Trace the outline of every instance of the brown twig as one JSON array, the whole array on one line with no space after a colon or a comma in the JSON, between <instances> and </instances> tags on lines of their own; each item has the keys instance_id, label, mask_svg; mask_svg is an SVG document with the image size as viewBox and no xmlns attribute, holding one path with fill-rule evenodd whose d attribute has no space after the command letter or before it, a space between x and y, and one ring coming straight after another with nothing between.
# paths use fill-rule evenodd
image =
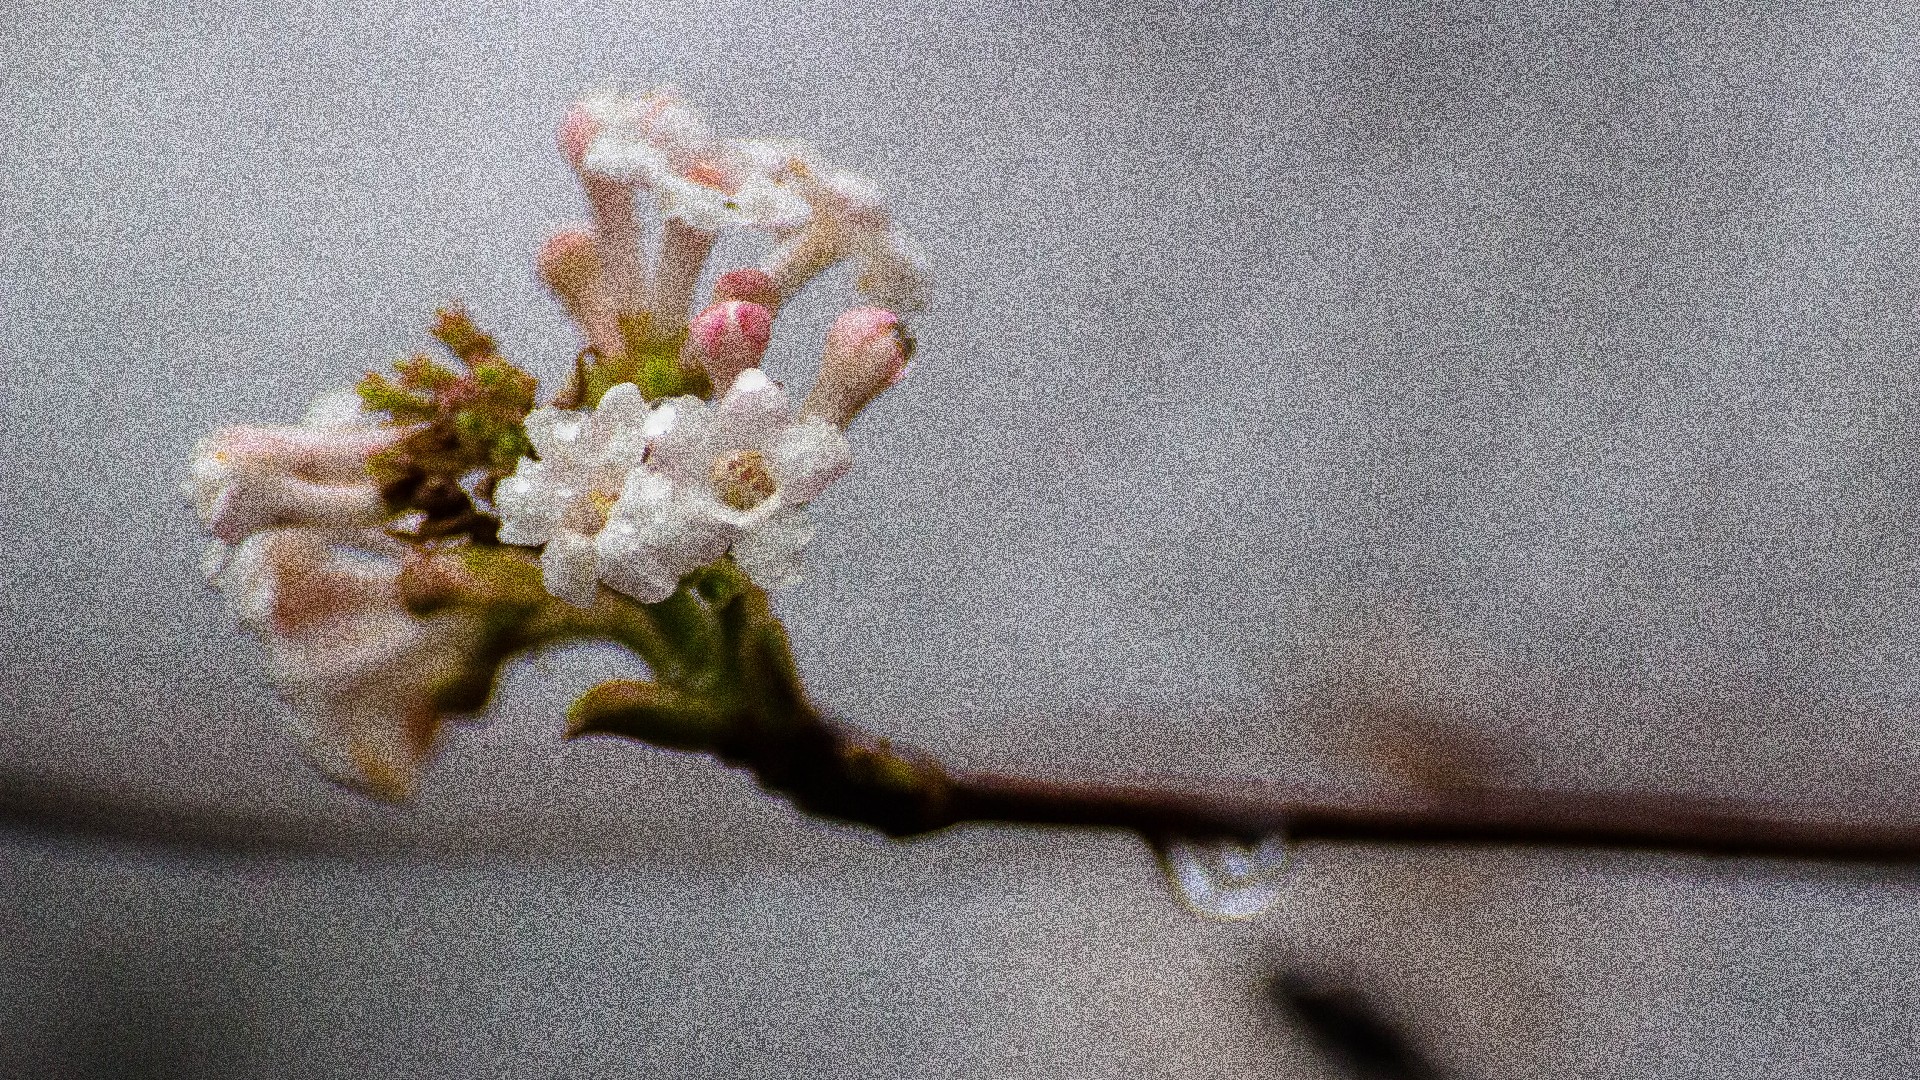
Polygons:
<instances>
[{"instance_id":1,"label":"brown twig","mask_svg":"<svg viewBox=\"0 0 1920 1080\"><path fill-rule=\"evenodd\" d=\"M815 815L865 825L896 836L917 835L971 822L1124 829L1152 838L1167 836L1251 840L1279 830L1295 841L1611 848L1708 855L1861 862L1920 862L1920 823L1845 821L1819 809L1761 802L1630 792L1597 793L1525 788L1405 786L1358 795L1332 796L1296 789L1270 788L1227 794L1163 785L1093 783L980 773L949 774L934 762L880 741L868 741L850 728L816 720L801 727L808 735L765 756L739 752L722 755L759 775L763 785Z\"/></svg>"},{"instance_id":2,"label":"brown twig","mask_svg":"<svg viewBox=\"0 0 1920 1080\"><path fill-rule=\"evenodd\" d=\"M1836 862L1920 863L1920 824L1821 820L1805 807L1636 793L1583 793L1534 789L1410 790L1332 798L1278 788L1227 794L1166 786L1085 783L988 774L941 774L940 793L934 800L876 799L859 784L798 783L800 761L789 758L787 767L761 780L814 815L872 827L896 836L920 835L968 823L1121 829L1152 837L1172 835L1250 839L1280 829L1294 840L1354 843L1488 845L1630 850ZM10 775L0 778L0 829L235 854L393 854L418 849L445 855L485 847L463 836L387 835L372 821L357 824L298 816L256 816L224 807L185 803L157 807L134 803L104 791ZM820 745L842 761L853 737L843 729L821 728L833 737ZM906 755L877 743L853 756Z\"/></svg>"},{"instance_id":3,"label":"brown twig","mask_svg":"<svg viewBox=\"0 0 1920 1080\"><path fill-rule=\"evenodd\" d=\"M1278 829L1294 840L1362 843L1492 845L1648 850L1704 855L1863 862L1920 862L1920 824L1857 822L1823 819L1815 808L1628 792L1598 793L1527 789L1406 790L1340 798L1277 790L1228 796L1154 788L1050 782L1026 778L982 775L954 777L954 805L958 819L1123 828L1149 835L1166 834L1250 839Z\"/></svg>"}]
</instances>

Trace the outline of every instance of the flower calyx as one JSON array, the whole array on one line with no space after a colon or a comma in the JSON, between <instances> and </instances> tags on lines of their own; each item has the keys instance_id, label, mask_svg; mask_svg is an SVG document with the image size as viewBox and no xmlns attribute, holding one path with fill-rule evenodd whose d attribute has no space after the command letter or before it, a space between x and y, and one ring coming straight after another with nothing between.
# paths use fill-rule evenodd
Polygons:
<instances>
[{"instance_id":1,"label":"flower calyx","mask_svg":"<svg viewBox=\"0 0 1920 1080\"><path fill-rule=\"evenodd\" d=\"M404 434L368 459L367 471L379 485L389 511L402 519L393 527L414 539L433 540L461 536L490 543L498 524L484 507L496 485L530 448L522 423L534 404L535 378L500 357L491 339L458 307L439 311L433 334L464 368L458 371L421 354L395 364L397 379L370 372L357 387L367 410L385 414L390 425L406 429Z\"/></svg>"}]
</instances>

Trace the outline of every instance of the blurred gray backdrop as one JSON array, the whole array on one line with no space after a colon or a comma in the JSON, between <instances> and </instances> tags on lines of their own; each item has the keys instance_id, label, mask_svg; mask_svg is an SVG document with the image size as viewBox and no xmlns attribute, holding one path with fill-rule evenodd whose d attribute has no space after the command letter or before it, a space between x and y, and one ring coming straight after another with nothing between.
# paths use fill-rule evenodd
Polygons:
<instances>
[{"instance_id":1,"label":"blurred gray backdrop","mask_svg":"<svg viewBox=\"0 0 1920 1080\"><path fill-rule=\"evenodd\" d=\"M47 831L23 816L0 836L0 1071L19 1076L1318 1077L1355 1076L1268 999L1281 972L1356 994L1447 1077L1909 1077L1920 1059L1920 897L1913 872L1628 855L1308 846L1279 909L1245 926L1200 923L1166 896L1147 851L1129 837L974 828L904 846L808 822L708 761L609 742L560 743L559 711L618 657L575 649L520 664L485 726L453 732L417 806L384 808L327 784L303 764L249 642L195 573L204 540L177 490L192 440L220 423L291 421L309 398L424 346L432 308L460 297L522 364L558 378L578 344L530 271L537 244L583 212L551 134L571 97L604 80L676 82L727 132L800 136L888 189L940 280L912 374L854 429L859 469L825 498L808 581L778 598L811 686L832 711L962 766L1210 784L1384 785L1431 752L1511 783L1809 800L1856 819L1920 815L1916 305L1920 11L1906 4L969 4L160 4L0 4L0 551L0 776L17 803L95 800L119 815L221 813L260 843L210 850ZM784 320L770 366L801 386L848 283L836 277Z\"/></svg>"}]
</instances>

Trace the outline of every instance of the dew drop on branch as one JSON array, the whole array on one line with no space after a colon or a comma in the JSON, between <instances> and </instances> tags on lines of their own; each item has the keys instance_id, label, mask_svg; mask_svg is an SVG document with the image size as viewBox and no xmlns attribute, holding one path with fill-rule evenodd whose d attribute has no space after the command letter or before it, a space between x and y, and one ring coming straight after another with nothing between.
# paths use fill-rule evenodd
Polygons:
<instances>
[{"instance_id":1,"label":"dew drop on branch","mask_svg":"<svg viewBox=\"0 0 1920 1080\"><path fill-rule=\"evenodd\" d=\"M1270 910L1279 900L1282 876L1288 860L1288 844L1283 833L1274 831L1250 847L1230 839L1167 837L1153 843L1163 871L1178 898L1197 915L1220 920L1246 920Z\"/></svg>"}]
</instances>

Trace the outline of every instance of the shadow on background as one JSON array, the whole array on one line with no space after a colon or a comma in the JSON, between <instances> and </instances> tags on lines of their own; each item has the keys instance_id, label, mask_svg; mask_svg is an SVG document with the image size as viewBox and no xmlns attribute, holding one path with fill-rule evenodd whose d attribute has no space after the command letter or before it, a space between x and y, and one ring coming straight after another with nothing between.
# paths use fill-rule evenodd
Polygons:
<instances>
[{"instance_id":1,"label":"shadow on background","mask_svg":"<svg viewBox=\"0 0 1920 1080\"><path fill-rule=\"evenodd\" d=\"M1442 1076L1397 1029L1374 1011L1360 994L1296 973L1281 973L1272 979L1269 989L1285 1020L1292 1022L1319 1050L1357 1080L1441 1080Z\"/></svg>"}]
</instances>

